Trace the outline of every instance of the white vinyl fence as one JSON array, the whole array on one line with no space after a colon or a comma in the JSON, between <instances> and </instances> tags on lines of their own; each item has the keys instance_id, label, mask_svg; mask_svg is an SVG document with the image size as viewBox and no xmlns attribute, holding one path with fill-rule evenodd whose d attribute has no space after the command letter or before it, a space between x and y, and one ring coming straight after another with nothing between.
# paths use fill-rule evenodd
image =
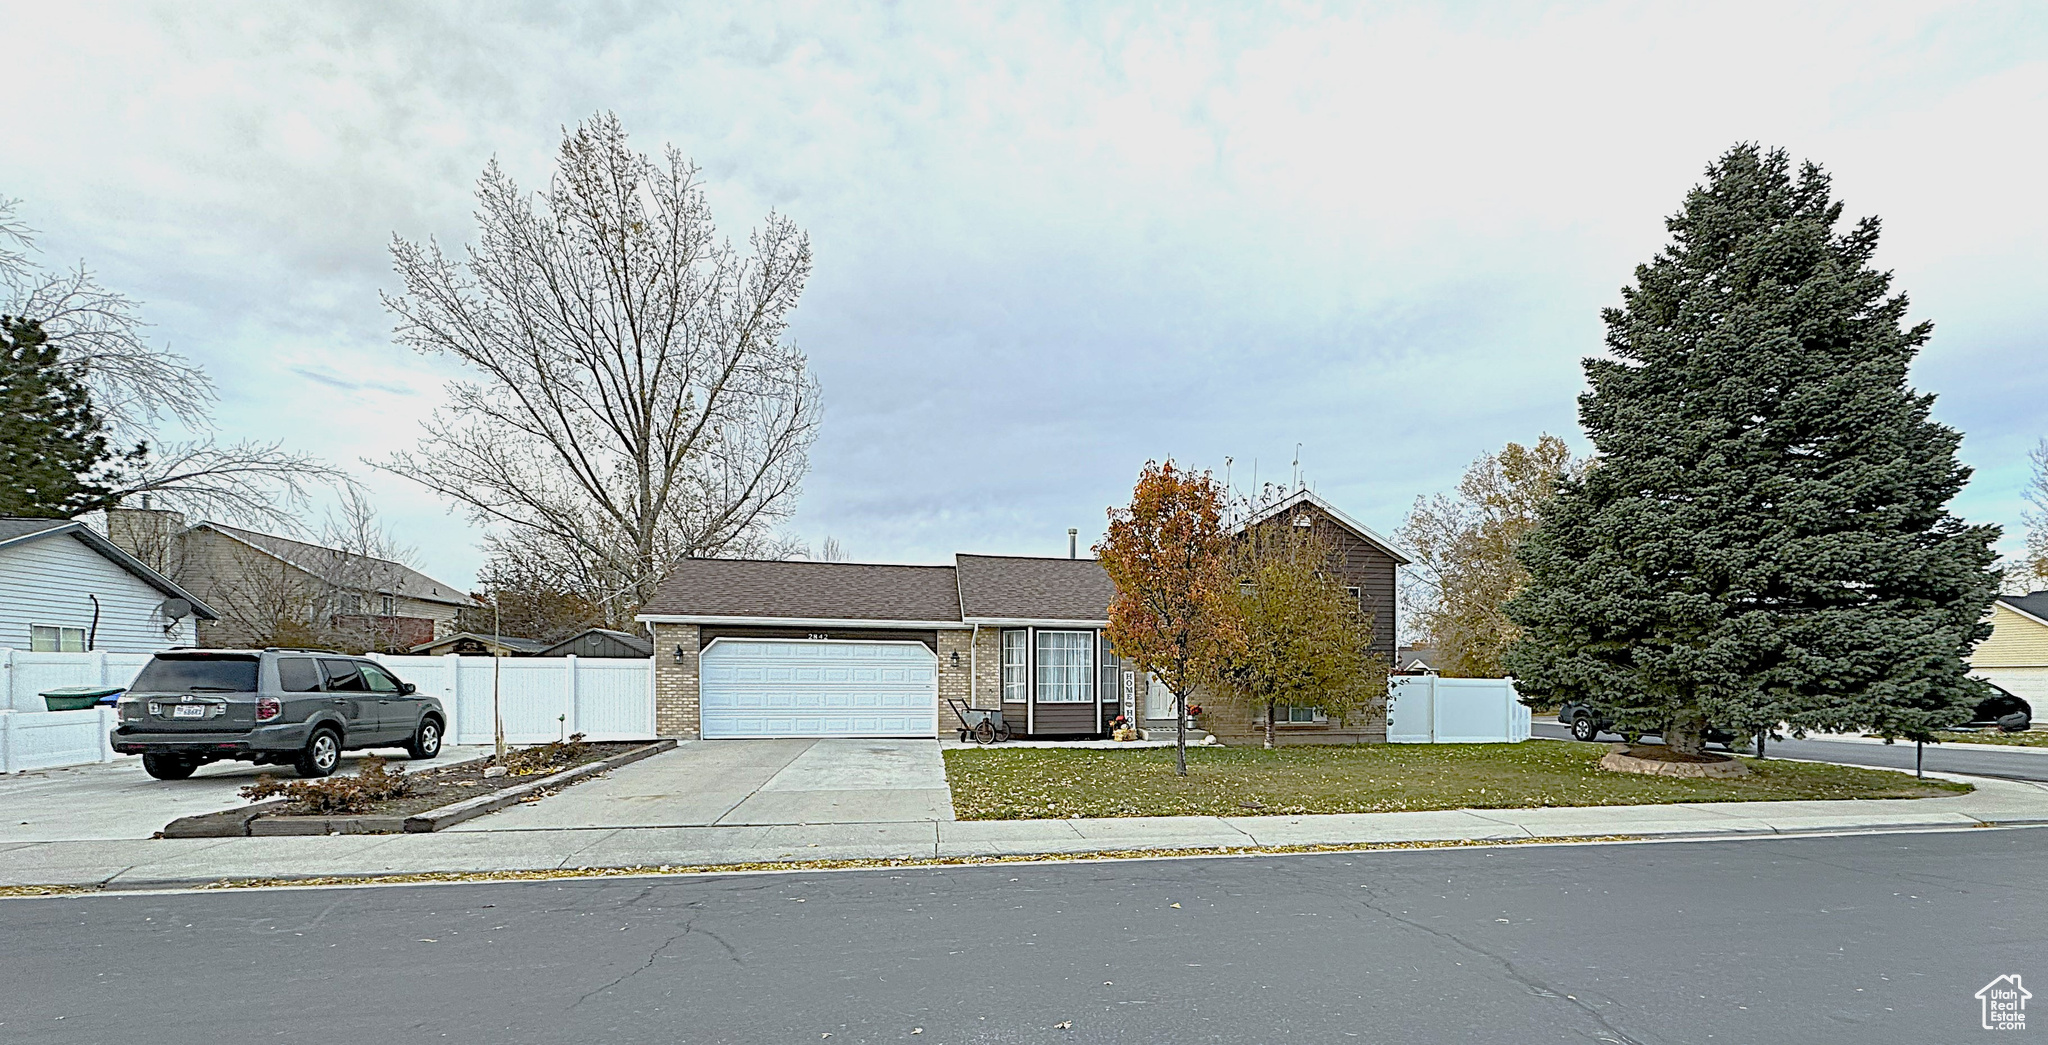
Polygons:
<instances>
[{"instance_id":1,"label":"white vinyl fence","mask_svg":"<svg viewBox=\"0 0 2048 1045\"><path fill-rule=\"evenodd\" d=\"M1511 679L1443 678L1432 676L1392 676L1387 739L1393 743L1493 743L1525 741L1531 736L1531 711L1520 702Z\"/></svg>"},{"instance_id":2,"label":"white vinyl fence","mask_svg":"<svg viewBox=\"0 0 2048 1045\"><path fill-rule=\"evenodd\" d=\"M446 655L437 657L372 655L372 659L389 666L398 677L439 698L450 713L449 741L460 744L493 743L493 674L507 742L517 744L543 743L581 732L593 741L653 739L655 726L651 659L577 658L499 658Z\"/></svg>"},{"instance_id":3,"label":"white vinyl fence","mask_svg":"<svg viewBox=\"0 0 2048 1045\"><path fill-rule=\"evenodd\" d=\"M108 761L115 757L107 737L115 725L114 708L95 707L82 710L53 712L47 711L30 712L0 711L0 773L6 773Z\"/></svg>"},{"instance_id":4,"label":"white vinyl fence","mask_svg":"<svg viewBox=\"0 0 2048 1045\"><path fill-rule=\"evenodd\" d=\"M43 712L47 709L40 693L53 689L88 685L125 687L151 658L147 653L55 653L0 649L0 709L21 712Z\"/></svg>"},{"instance_id":5,"label":"white vinyl fence","mask_svg":"<svg viewBox=\"0 0 2048 1045\"><path fill-rule=\"evenodd\" d=\"M371 655L422 692L439 697L450 716L449 743L492 744L494 680L508 743L542 743L580 732L593 741L652 739L655 735L651 659L441 657ZM0 649L0 772L9 772L112 760L107 734L114 726L111 709L48 712L39 694L50 689L84 685L126 686L149 660L147 654L37 653Z\"/></svg>"}]
</instances>

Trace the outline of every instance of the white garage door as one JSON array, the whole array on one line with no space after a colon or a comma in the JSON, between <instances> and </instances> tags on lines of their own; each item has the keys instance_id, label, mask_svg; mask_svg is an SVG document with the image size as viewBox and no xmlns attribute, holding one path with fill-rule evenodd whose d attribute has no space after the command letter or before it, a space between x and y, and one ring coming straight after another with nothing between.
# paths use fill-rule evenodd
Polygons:
<instances>
[{"instance_id":1,"label":"white garage door","mask_svg":"<svg viewBox=\"0 0 2048 1045\"><path fill-rule=\"evenodd\" d=\"M706 738L823 737L934 737L937 701L936 656L921 642L868 642L817 640L717 640L700 655L700 702L702 735Z\"/></svg>"}]
</instances>

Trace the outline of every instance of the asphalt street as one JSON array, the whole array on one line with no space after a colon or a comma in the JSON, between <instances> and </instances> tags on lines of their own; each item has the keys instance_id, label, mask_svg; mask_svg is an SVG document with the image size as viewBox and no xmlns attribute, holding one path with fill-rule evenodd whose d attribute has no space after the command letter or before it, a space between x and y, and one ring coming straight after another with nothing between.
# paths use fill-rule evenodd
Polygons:
<instances>
[{"instance_id":1,"label":"asphalt street","mask_svg":"<svg viewBox=\"0 0 2048 1045\"><path fill-rule=\"evenodd\" d=\"M2039 781L2048 780L2048 749L2026 749L1968 744L1927 745L1924 766L1926 770ZM1913 743L1884 744L1791 739L1769 743L1766 756L1879 767L1913 769L1915 754ZM1553 721L1533 722L1532 735L1553 739L1571 739L1568 727ZM1617 743L1621 737L1602 733L1598 743Z\"/></svg>"},{"instance_id":2,"label":"asphalt street","mask_svg":"<svg viewBox=\"0 0 2048 1045\"><path fill-rule=\"evenodd\" d=\"M517 1043L900 1042L922 1043L1399 1041L1468 1043L1963 1042L1979 1039L1977 989L2005 973L2048 977L2048 829L1981 830L1694 843L1585 845L516 883L101 895L0 901L7 970L0 996L0 1041L19 1043L362 1041Z\"/></svg>"}]
</instances>

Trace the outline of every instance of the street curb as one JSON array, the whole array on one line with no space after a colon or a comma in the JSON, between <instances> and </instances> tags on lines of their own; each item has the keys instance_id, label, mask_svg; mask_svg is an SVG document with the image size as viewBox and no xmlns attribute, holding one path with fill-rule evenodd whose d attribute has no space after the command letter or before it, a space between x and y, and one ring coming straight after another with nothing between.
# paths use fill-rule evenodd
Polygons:
<instances>
[{"instance_id":1,"label":"street curb","mask_svg":"<svg viewBox=\"0 0 2048 1045\"><path fill-rule=\"evenodd\" d=\"M165 826L159 838L297 837L343 834L389 834L433 832L509 806L544 788L565 785L676 747L676 740L665 739L529 782L409 815L340 815L329 817L274 818L266 816L290 802L287 798L272 799L221 812L182 817ZM435 768L467 765L488 760L486 756Z\"/></svg>"},{"instance_id":2,"label":"street curb","mask_svg":"<svg viewBox=\"0 0 2048 1045\"><path fill-rule=\"evenodd\" d=\"M389 871L354 875L318 874L130 879L117 877L88 885L0 887L0 900L9 890L48 888L54 894L73 895L230 888L249 882L288 887L302 881L345 888L392 884L476 884L543 880L519 876L548 873L547 882L631 875L645 877L877 869L960 868L1034 862L1067 863L1096 860L1189 859L1262 856L1325 855L1346 852L1408 852L1463 848L1504 848L1529 844L1552 845L1730 841L1881 834L1949 833L1979 829L2048 827L2048 816L2021 819L1948 824L1883 824L1802 828L1739 828L1640 835L1621 832L1576 832L1519 838L1426 839L1377 842L1135 847L1105 839L1101 846L1088 849L950 856L908 857L879 852L873 857L841 856L825 862L875 861L877 868L816 866L820 861L711 860L698 864L675 864L675 871L663 871L652 865L591 866L572 869L545 867L486 871L440 870ZM475 875L471 878L428 883L403 882L421 875ZM1303 845L1328 848L1303 851Z\"/></svg>"},{"instance_id":3,"label":"street curb","mask_svg":"<svg viewBox=\"0 0 2048 1045\"><path fill-rule=\"evenodd\" d=\"M1931 742L1927 747L1950 751L1970 752L1993 751L2048 756L2048 747L2017 745L1973 743L1963 741ZM1910 749L1913 745L1911 741L1902 740L1888 746L1882 739L1834 735L1822 736L1810 735L1799 739L1807 742L1888 747L1899 749Z\"/></svg>"},{"instance_id":4,"label":"street curb","mask_svg":"<svg viewBox=\"0 0 2048 1045\"><path fill-rule=\"evenodd\" d=\"M402 823L402 833L430 833L508 807L541 790L560 786L673 749L678 743L673 739L663 739L650 744L520 785L422 812L405 818Z\"/></svg>"},{"instance_id":5,"label":"street curb","mask_svg":"<svg viewBox=\"0 0 2048 1045\"><path fill-rule=\"evenodd\" d=\"M288 798L275 798L217 812L180 817L172 821L155 835L160 838L219 838L248 836L252 822L261 816L290 803Z\"/></svg>"}]
</instances>

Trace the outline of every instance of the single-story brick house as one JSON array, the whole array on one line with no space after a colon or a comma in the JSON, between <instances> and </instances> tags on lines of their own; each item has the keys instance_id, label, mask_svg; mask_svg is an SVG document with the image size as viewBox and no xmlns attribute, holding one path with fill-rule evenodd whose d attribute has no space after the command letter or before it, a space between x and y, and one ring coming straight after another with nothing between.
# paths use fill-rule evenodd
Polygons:
<instances>
[{"instance_id":1,"label":"single-story brick house","mask_svg":"<svg viewBox=\"0 0 2048 1045\"><path fill-rule=\"evenodd\" d=\"M1172 729L1171 704L1116 654L1104 636L1113 585L1093 559L959 554L951 565L913 566L801 561L691 559L667 576L637 618L651 630L654 651L657 729L662 734L689 738L934 736L951 731L956 724L942 699L967 700L973 708L1000 709L1015 734L1037 736L1100 736L1120 713L1153 729ZM1394 573L1406 560L1389 542L1304 490L1257 515L1250 525L1293 525L1320 529L1336 550L1337 570L1377 623L1375 647L1390 660L1393 652ZM1280 724L1295 741L1354 742L1384 739L1385 721L1332 723L1302 708ZM1219 722L1210 714L1203 724L1226 740L1253 736L1255 722Z\"/></svg>"}]
</instances>

